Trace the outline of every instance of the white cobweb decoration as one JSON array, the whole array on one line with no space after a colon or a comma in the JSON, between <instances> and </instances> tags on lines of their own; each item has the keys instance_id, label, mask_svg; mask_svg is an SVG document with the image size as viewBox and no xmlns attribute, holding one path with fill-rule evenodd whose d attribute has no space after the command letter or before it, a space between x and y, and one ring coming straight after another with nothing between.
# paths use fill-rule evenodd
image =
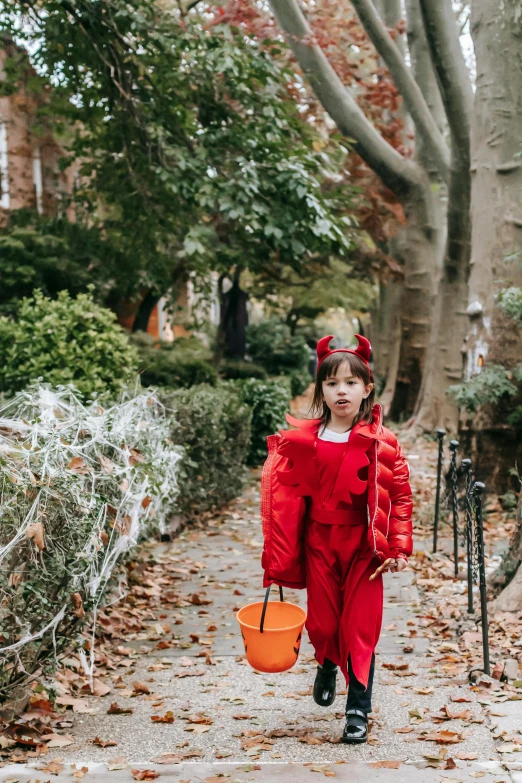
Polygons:
<instances>
[{"instance_id":1,"label":"white cobweb decoration","mask_svg":"<svg viewBox=\"0 0 522 783\"><path fill-rule=\"evenodd\" d=\"M140 390L106 409L97 402L84 403L72 388L35 385L0 407L0 702L29 679L51 672L59 651L65 650L78 630L78 622L86 610L96 614L109 580L123 555L154 527L162 531L177 496L177 475L183 450L169 441L169 421L155 393ZM81 654L86 671L92 678L95 646L91 642L90 662Z\"/></svg>"}]
</instances>

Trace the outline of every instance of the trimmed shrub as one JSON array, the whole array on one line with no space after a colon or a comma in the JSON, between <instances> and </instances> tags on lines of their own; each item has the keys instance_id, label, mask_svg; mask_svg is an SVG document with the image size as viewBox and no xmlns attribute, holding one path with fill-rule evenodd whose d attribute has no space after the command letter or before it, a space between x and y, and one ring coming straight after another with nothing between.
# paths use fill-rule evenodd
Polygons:
<instances>
[{"instance_id":1,"label":"trimmed shrub","mask_svg":"<svg viewBox=\"0 0 522 783\"><path fill-rule=\"evenodd\" d=\"M21 694L33 676L46 678L56 668L57 657L73 646L86 614L101 604L110 578L126 552L154 527L161 529L176 497L180 450L168 441L168 425L155 395L144 392L104 410L97 401L86 405L66 386L55 390L37 385L16 396L1 409L0 454L0 493L2 497L0 540L0 703Z\"/></svg>"},{"instance_id":2,"label":"trimmed shrub","mask_svg":"<svg viewBox=\"0 0 522 783\"><path fill-rule=\"evenodd\" d=\"M132 340L139 352L140 360L141 381L144 386L155 386L173 388L185 388L204 383L215 386L219 380L217 372L210 362L211 354L196 337L180 338L171 343L156 341L153 337L143 332L139 332L132 336Z\"/></svg>"},{"instance_id":3,"label":"trimmed shrub","mask_svg":"<svg viewBox=\"0 0 522 783\"><path fill-rule=\"evenodd\" d=\"M114 396L129 382L134 380L138 367L137 353L111 311L96 304L90 293L71 298L67 291L62 291L54 301L36 290L33 297L22 299L15 319L0 317L0 361L2 368L0 379L0 389L11 395L40 379L53 386L71 384L84 395L103 394Z\"/></svg>"},{"instance_id":4,"label":"trimmed shrub","mask_svg":"<svg viewBox=\"0 0 522 783\"><path fill-rule=\"evenodd\" d=\"M309 360L309 353L305 339L299 335L292 335L290 329L287 324L276 318L271 318L247 327L247 351L253 362L262 365L270 376L289 376L292 381L292 396L298 396L307 388L311 381L311 377L308 370Z\"/></svg>"},{"instance_id":5,"label":"trimmed shrub","mask_svg":"<svg viewBox=\"0 0 522 783\"><path fill-rule=\"evenodd\" d=\"M161 398L170 413L171 440L184 447L185 455L180 468L180 491L177 502L179 512L192 516L200 512L220 507L241 493L247 473L244 468L250 446L251 424L252 413L237 389L230 384L223 383L215 387L204 385L173 391L163 390Z\"/></svg>"},{"instance_id":6,"label":"trimmed shrub","mask_svg":"<svg viewBox=\"0 0 522 783\"><path fill-rule=\"evenodd\" d=\"M265 369L259 365L251 362L229 359L222 361L219 367L219 372L222 377L227 380L250 378L267 379L267 373Z\"/></svg>"},{"instance_id":7,"label":"trimmed shrub","mask_svg":"<svg viewBox=\"0 0 522 783\"><path fill-rule=\"evenodd\" d=\"M248 379L227 382L239 390L242 401L252 410L251 439L247 462L253 466L261 464L267 457L266 437L281 428L286 428L285 414L289 411L292 396L290 379L283 377L268 380Z\"/></svg>"},{"instance_id":8,"label":"trimmed shrub","mask_svg":"<svg viewBox=\"0 0 522 783\"><path fill-rule=\"evenodd\" d=\"M186 388L200 384L217 385L218 375L214 367L207 362L196 358L192 359L178 356L175 352L159 350L147 355L147 364L144 361L141 379L144 386L154 386L176 388Z\"/></svg>"}]
</instances>

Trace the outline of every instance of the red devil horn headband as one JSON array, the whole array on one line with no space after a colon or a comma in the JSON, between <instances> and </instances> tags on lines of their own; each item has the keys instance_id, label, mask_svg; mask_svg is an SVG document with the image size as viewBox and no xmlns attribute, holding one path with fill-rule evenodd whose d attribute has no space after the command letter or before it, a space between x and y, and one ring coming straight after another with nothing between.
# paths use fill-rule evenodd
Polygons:
<instances>
[{"instance_id":1,"label":"red devil horn headband","mask_svg":"<svg viewBox=\"0 0 522 783\"><path fill-rule=\"evenodd\" d=\"M326 357L336 352L344 352L354 354L364 361L369 368L369 362L371 351L371 345L368 339L361 335L357 334L355 336L358 341L358 347L354 350L344 348L340 348L331 350L328 345L333 338L333 335L326 336L320 339L317 346L318 367Z\"/></svg>"}]
</instances>

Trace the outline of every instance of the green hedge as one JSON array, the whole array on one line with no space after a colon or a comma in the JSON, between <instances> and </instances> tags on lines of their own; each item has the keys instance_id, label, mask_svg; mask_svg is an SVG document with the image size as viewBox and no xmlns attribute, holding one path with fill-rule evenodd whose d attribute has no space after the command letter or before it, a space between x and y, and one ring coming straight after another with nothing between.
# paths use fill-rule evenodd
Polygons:
<instances>
[{"instance_id":1,"label":"green hedge","mask_svg":"<svg viewBox=\"0 0 522 783\"><path fill-rule=\"evenodd\" d=\"M267 379L267 372L261 365L246 361L230 359L222 361L219 367L219 373L221 377L227 380L250 378Z\"/></svg>"},{"instance_id":2,"label":"green hedge","mask_svg":"<svg viewBox=\"0 0 522 783\"><path fill-rule=\"evenodd\" d=\"M247 327L247 351L253 362L262 366L270 376L288 376L291 380L292 396L297 396L303 393L312 380L308 370L309 354L305 339L299 335L292 335L290 329L286 323L276 318L270 318Z\"/></svg>"},{"instance_id":3,"label":"green hedge","mask_svg":"<svg viewBox=\"0 0 522 783\"><path fill-rule=\"evenodd\" d=\"M242 401L252 410L251 439L247 462L253 466L261 464L266 458L267 454L266 437L281 428L287 428L285 414L289 411L292 395L290 379L285 377L280 377L267 380L250 379L231 381L227 383L234 386L240 393Z\"/></svg>"},{"instance_id":4,"label":"green hedge","mask_svg":"<svg viewBox=\"0 0 522 783\"><path fill-rule=\"evenodd\" d=\"M139 332L132 336L132 341L138 350L140 359L139 363L141 374L141 381L144 386L152 386L174 388L185 388L204 383L215 386L218 381L218 373L211 363L211 354L196 337L178 338L171 343L156 340L151 336L143 332Z\"/></svg>"},{"instance_id":5,"label":"green hedge","mask_svg":"<svg viewBox=\"0 0 522 783\"><path fill-rule=\"evenodd\" d=\"M237 389L230 384L223 383L215 387L203 385L173 391L163 390L160 397L170 413L170 434L173 442L184 447L185 455L180 467L180 490L177 502L179 512L192 516L200 512L220 507L241 493L246 476L244 467L250 447L252 412Z\"/></svg>"},{"instance_id":6,"label":"green hedge","mask_svg":"<svg viewBox=\"0 0 522 783\"><path fill-rule=\"evenodd\" d=\"M57 299L49 299L36 290L33 297L22 299L15 318L0 317L0 390L9 394L16 393L40 378L53 386L72 384L84 395L105 394L114 397L127 383L131 383L137 374L138 362L137 353L111 311L96 304L90 294L80 294L74 299L65 291L60 292Z\"/></svg>"}]
</instances>

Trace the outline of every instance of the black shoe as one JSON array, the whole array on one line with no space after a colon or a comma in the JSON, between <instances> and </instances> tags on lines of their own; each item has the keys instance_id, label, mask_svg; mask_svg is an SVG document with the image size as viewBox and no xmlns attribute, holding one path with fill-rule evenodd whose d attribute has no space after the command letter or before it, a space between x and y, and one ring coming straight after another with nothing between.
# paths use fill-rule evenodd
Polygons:
<instances>
[{"instance_id":1,"label":"black shoe","mask_svg":"<svg viewBox=\"0 0 522 783\"><path fill-rule=\"evenodd\" d=\"M336 686L337 666L326 670L320 663L318 666L313 691L313 697L315 702L321 706L329 706L334 702L336 694Z\"/></svg>"},{"instance_id":2,"label":"black shoe","mask_svg":"<svg viewBox=\"0 0 522 783\"><path fill-rule=\"evenodd\" d=\"M351 709L346 711L346 722L341 741L342 743L353 744L363 743L367 742L368 732L368 721L366 713L356 709Z\"/></svg>"}]
</instances>

